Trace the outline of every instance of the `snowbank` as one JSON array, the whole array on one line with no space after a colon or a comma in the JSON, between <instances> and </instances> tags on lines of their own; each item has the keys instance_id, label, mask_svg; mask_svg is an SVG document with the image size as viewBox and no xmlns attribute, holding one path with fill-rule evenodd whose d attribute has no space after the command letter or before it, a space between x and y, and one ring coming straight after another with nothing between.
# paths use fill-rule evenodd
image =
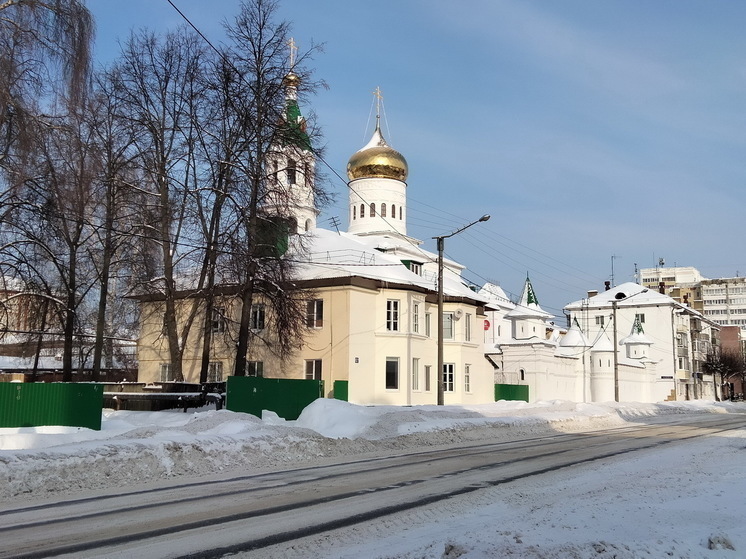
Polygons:
<instances>
[{"instance_id":1,"label":"snowbank","mask_svg":"<svg viewBox=\"0 0 746 559\"><path fill-rule=\"evenodd\" d=\"M694 402L650 404L580 404L560 401L533 403L503 401L477 406L365 407L328 399L320 399L308 406L296 421L286 421L266 411L262 420L250 415L226 411L166 412L104 411L101 431L63 427L0 429L0 478L8 481L0 486L0 499L7 500L20 495L43 496L50 493L67 493L150 482L181 476L200 476L222 472L250 472L322 461L330 458L481 439L496 440L560 430L604 428L647 417L675 413L726 413L739 404Z\"/></svg>"}]
</instances>

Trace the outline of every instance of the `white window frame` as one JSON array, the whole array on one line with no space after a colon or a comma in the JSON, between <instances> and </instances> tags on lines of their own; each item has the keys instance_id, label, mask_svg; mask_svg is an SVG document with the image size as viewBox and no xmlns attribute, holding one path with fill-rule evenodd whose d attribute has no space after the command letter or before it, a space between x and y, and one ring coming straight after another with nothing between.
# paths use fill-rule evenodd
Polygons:
<instances>
[{"instance_id":1,"label":"white window frame","mask_svg":"<svg viewBox=\"0 0 746 559\"><path fill-rule=\"evenodd\" d=\"M248 376L263 377L263 361L246 361L246 375Z\"/></svg>"},{"instance_id":2,"label":"white window frame","mask_svg":"<svg viewBox=\"0 0 746 559\"><path fill-rule=\"evenodd\" d=\"M223 362L219 361L215 362L209 362L208 369L207 382L218 383L224 381L223 370Z\"/></svg>"},{"instance_id":3,"label":"white window frame","mask_svg":"<svg viewBox=\"0 0 746 559\"><path fill-rule=\"evenodd\" d=\"M399 357L386 357L385 374L385 387L387 391L398 391L400 383ZM395 370L390 370L390 365Z\"/></svg>"},{"instance_id":4,"label":"white window frame","mask_svg":"<svg viewBox=\"0 0 746 559\"><path fill-rule=\"evenodd\" d=\"M442 370L444 392L452 393L455 389L455 363L443 363L443 372Z\"/></svg>"},{"instance_id":5,"label":"white window frame","mask_svg":"<svg viewBox=\"0 0 746 559\"><path fill-rule=\"evenodd\" d=\"M424 380L425 380L424 384L425 392L431 392L431 365L425 365L424 368Z\"/></svg>"},{"instance_id":6,"label":"white window frame","mask_svg":"<svg viewBox=\"0 0 746 559\"><path fill-rule=\"evenodd\" d=\"M389 331L399 331L400 327L400 300L396 299L387 299L386 308L386 329Z\"/></svg>"},{"instance_id":7,"label":"white window frame","mask_svg":"<svg viewBox=\"0 0 746 559\"><path fill-rule=\"evenodd\" d=\"M321 359L312 359L308 360L305 360L305 379L310 380L322 380L322 367L323 367Z\"/></svg>"},{"instance_id":8,"label":"white window frame","mask_svg":"<svg viewBox=\"0 0 746 559\"><path fill-rule=\"evenodd\" d=\"M425 315L425 336L427 337L431 337L431 313L426 312Z\"/></svg>"},{"instance_id":9,"label":"white window frame","mask_svg":"<svg viewBox=\"0 0 746 559\"><path fill-rule=\"evenodd\" d=\"M455 326L454 313L449 311L450 312L443 312L443 340L455 340ZM450 325L450 328L447 326Z\"/></svg>"},{"instance_id":10,"label":"white window frame","mask_svg":"<svg viewBox=\"0 0 746 559\"><path fill-rule=\"evenodd\" d=\"M419 313L420 303L413 303L412 322L412 329L413 333L419 333L420 328L419 323Z\"/></svg>"},{"instance_id":11,"label":"white window frame","mask_svg":"<svg viewBox=\"0 0 746 559\"><path fill-rule=\"evenodd\" d=\"M464 367L464 376L463 374L464 382L464 392L469 393L471 393L470 376L470 364L465 364Z\"/></svg>"},{"instance_id":12,"label":"white window frame","mask_svg":"<svg viewBox=\"0 0 746 559\"><path fill-rule=\"evenodd\" d=\"M419 384L419 364L420 358L412 358L412 368L411 375L412 391L420 391Z\"/></svg>"},{"instance_id":13,"label":"white window frame","mask_svg":"<svg viewBox=\"0 0 746 559\"><path fill-rule=\"evenodd\" d=\"M323 299L315 299L307 301L306 323L307 327L314 329L319 329L323 327Z\"/></svg>"},{"instance_id":14,"label":"white window frame","mask_svg":"<svg viewBox=\"0 0 746 559\"><path fill-rule=\"evenodd\" d=\"M252 304L251 310L250 323L250 329L254 331L260 331L265 329L266 325L266 309L264 304L259 303L257 304Z\"/></svg>"},{"instance_id":15,"label":"white window frame","mask_svg":"<svg viewBox=\"0 0 746 559\"><path fill-rule=\"evenodd\" d=\"M226 331L225 307L213 307L212 311L211 322L211 329L213 333L220 333Z\"/></svg>"},{"instance_id":16,"label":"white window frame","mask_svg":"<svg viewBox=\"0 0 746 559\"><path fill-rule=\"evenodd\" d=\"M468 313L464 314L465 324L465 341L470 342L472 337L472 314Z\"/></svg>"},{"instance_id":17,"label":"white window frame","mask_svg":"<svg viewBox=\"0 0 746 559\"><path fill-rule=\"evenodd\" d=\"M173 367L171 363L160 363L160 382L171 382L175 381L175 379L173 371Z\"/></svg>"}]
</instances>

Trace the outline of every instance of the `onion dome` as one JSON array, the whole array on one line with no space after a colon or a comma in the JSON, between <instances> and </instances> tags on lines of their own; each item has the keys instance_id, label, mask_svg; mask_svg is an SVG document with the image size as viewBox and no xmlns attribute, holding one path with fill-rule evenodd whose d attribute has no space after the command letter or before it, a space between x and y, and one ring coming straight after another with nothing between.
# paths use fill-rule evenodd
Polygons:
<instances>
[{"instance_id":1,"label":"onion dome","mask_svg":"<svg viewBox=\"0 0 746 559\"><path fill-rule=\"evenodd\" d=\"M378 125L372 137L368 144L352 155L347 166L347 173L350 180L362 178L384 178L406 181L408 174L408 166L405 158L399 152L388 146L380 131Z\"/></svg>"}]
</instances>

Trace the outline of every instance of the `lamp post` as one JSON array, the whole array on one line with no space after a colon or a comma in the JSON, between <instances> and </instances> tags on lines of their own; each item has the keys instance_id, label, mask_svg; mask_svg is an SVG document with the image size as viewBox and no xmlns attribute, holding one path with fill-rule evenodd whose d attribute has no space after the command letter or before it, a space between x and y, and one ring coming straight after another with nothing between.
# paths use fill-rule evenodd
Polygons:
<instances>
[{"instance_id":1,"label":"lamp post","mask_svg":"<svg viewBox=\"0 0 746 559\"><path fill-rule=\"evenodd\" d=\"M457 234L474 225L479 222L484 222L490 220L490 215L486 214L480 218L447 235L432 237L437 241L438 257L438 325L437 348L437 373L438 377L437 390L437 405L444 405L443 350L443 304L444 300L443 281L443 269L444 240Z\"/></svg>"}]
</instances>

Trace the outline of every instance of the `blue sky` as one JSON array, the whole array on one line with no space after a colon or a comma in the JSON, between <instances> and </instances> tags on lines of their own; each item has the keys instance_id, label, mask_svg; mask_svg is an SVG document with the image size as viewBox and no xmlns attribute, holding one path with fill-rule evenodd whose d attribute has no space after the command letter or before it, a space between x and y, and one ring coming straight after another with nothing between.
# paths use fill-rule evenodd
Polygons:
<instances>
[{"instance_id":1,"label":"blue sky","mask_svg":"<svg viewBox=\"0 0 746 559\"><path fill-rule=\"evenodd\" d=\"M328 86L301 108L306 115L313 111L324 133L327 163L343 178L348 157L367 142L374 88L380 87L384 95L384 136L408 160L408 233L435 251L433 236L446 234L488 212L493 217L446 241L446 254L468 266L465 277L477 285L491 280L511 294L519 294L528 271L541 305L561 318L561 308L611 279L613 265L615 284L634 280L634 267L652 267L662 257L668 265L695 266L707 277L746 275L746 253L741 245L746 204L746 11L743 1L635 0L618 1L426 0L284 0L279 16L292 22L293 35L302 50L313 42L326 45L311 65ZM97 22L97 54L102 64L111 61L132 26L164 31L183 22L166 0L87 0ZM214 42L222 41L221 22L238 12L237 0L173 0L176 5ZM327 170L335 200L320 216L319 226L330 227L326 219L336 216L347 227L347 186Z\"/></svg>"}]
</instances>

